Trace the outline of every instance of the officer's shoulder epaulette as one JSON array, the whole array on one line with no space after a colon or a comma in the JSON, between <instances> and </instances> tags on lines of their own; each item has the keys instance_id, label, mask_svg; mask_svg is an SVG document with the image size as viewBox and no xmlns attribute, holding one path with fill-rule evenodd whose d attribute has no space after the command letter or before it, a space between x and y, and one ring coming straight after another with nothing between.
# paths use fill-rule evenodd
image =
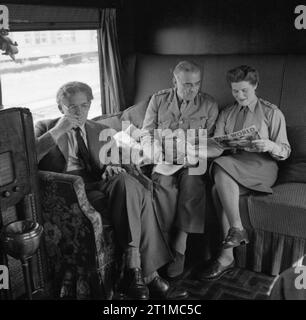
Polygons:
<instances>
[{"instance_id":1,"label":"officer's shoulder epaulette","mask_svg":"<svg viewBox=\"0 0 306 320\"><path fill-rule=\"evenodd\" d=\"M166 94L168 93L173 89L169 88L167 89L163 89L153 94L156 96Z\"/></svg>"},{"instance_id":2,"label":"officer's shoulder epaulette","mask_svg":"<svg viewBox=\"0 0 306 320\"><path fill-rule=\"evenodd\" d=\"M198 94L202 99L210 100L212 102L216 102L215 98L209 94L205 92L199 91Z\"/></svg>"},{"instance_id":3,"label":"officer's shoulder epaulette","mask_svg":"<svg viewBox=\"0 0 306 320\"><path fill-rule=\"evenodd\" d=\"M271 109L276 110L278 109L278 107L270 102L261 98L259 98L260 101L262 105Z\"/></svg>"}]
</instances>

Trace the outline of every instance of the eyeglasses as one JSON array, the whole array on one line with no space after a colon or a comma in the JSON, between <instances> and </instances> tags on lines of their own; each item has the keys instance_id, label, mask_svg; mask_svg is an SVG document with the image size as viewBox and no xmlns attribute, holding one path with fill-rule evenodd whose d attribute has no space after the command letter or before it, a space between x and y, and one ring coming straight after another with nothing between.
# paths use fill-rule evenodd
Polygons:
<instances>
[{"instance_id":1,"label":"eyeglasses","mask_svg":"<svg viewBox=\"0 0 306 320\"><path fill-rule=\"evenodd\" d=\"M91 106L91 102L86 102L88 103L84 103L79 105L73 105L73 104L68 106L64 104L62 104L64 107L70 110L80 107L80 108L85 109L89 108Z\"/></svg>"},{"instance_id":2,"label":"eyeglasses","mask_svg":"<svg viewBox=\"0 0 306 320\"><path fill-rule=\"evenodd\" d=\"M177 79L177 80L184 89L190 89L196 87L200 87L201 83L201 81L200 81L193 83L184 83L179 79Z\"/></svg>"}]
</instances>

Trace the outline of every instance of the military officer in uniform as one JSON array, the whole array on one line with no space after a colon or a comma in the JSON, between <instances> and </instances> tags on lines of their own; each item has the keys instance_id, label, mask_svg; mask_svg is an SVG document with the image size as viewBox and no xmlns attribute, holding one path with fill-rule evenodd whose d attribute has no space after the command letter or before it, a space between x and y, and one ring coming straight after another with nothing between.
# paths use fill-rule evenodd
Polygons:
<instances>
[{"instance_id":1,"label":"military officer in uniform","mask_svg":"<svg viewBox=\"0 0 306 320\"><path fill-rule=\"evenodd\" d=\"M257 70L249 66L243 65L230 70L227 74L227 81L231 89L236 102L223 110L220 114L216 124L215 136L228 134L255 125L258 131L260 138L252 141L252 145L228 155L224 155L215 159L208 170L214 180L213 197L217 212L220 217L224 238L219 257L207 268L198 275L200 279L209 280L220 278L226 272L234 267L233 248L249 242L248 235L242 224L239 209L239 196L253 190L258 192L269 193L273 192L271 188L277 179L278 169L277 161L284 160L289 157L291 149L287 138L285 117L282 112L274 105L267 101L257 97L256 90L259 83L259 75Z\"/></svg>"},{"instance_id":2,"label":"military officer in uniform","mask_svg":"<svg viewBox=\"0 0 306 320\"><path fill-rule=\"evenodd\" d=\"M191 129L207 129L208 137L214 133L215 122L218 115L218 107L217 103L213 97L200 91L202 77L200 68L194 63L187 61L182 61L178 63L173 72L173 79L174 87L157 92L152 96L148 106L143 124L144 135L142 139L143 145L151 142L154 135L154 129L168 129L175 130L179 128L184 130ZM168 276L173 278L180 275L183 271L187 237L189 233L204 233L206 175L190 175L187 167L184 167L174 174L170 176L156 173L153 173L152 178L155 183L155 195L156 203L160 216L159 218L165 232L173 231L170 243L175 257L174 261L170 263L167 270ZM164 151L161 144L155 140L154 153L157 149L161 156ZM155 154L155 158L159 156Z\"/></svg>"}]
</instances>

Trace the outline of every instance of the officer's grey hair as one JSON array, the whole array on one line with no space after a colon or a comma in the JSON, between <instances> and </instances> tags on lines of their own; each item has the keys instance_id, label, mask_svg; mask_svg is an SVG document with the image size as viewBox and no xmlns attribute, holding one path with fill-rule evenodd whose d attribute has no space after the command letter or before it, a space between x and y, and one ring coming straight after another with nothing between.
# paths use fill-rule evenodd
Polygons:
<instances>
[{"instance_id":1,"label":"officer's grey hair","mask_svg":"<svg viewBox=\"0 0 306 320\"><path fill-rule=\"evenodd\" d=\"M193 72L191 73L201 72L201 70L200 68L196 63L188 61L180 61L176 66L173 71L173 75L176 76L181 72Z\"/></svg>"}]
</instances>

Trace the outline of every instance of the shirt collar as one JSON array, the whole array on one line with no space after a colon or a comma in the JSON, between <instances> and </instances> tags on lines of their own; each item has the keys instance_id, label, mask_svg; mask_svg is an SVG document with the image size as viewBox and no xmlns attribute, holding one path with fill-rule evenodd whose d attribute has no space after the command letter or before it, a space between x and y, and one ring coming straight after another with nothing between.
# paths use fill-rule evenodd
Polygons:
<instances>
[{"instance_id":1,"label":"shirt collar","mask_svg":"<svg viewBox=\"0 0 306 320\"><path fill-rule=\"evenodd\" d=\"M254 110L257 104L258 100L258 98L256 97L253 102L252 102L247 106L249 110L249 111L254 112ZM242 107L239 103L239 107L241 108Z\"/></svg>"},{"instance_id":2,"label":"shirt collar","mask_svg":"<svg viewBox=\"0 0 306 320\"><path fill-rule=\"evenodd\" d=\"M194 98L193 100L188 100L190 101L184 100L183 100L179 97L177 93L177 90L178 89L174 88L174 94L177 101L178 106L179 106L185 101L187 105L188 105L192 104L190 103L197 104L197 102L199 98L198 99L199 95L199 91L197 94Z\"/></svg>"},{"instance_id":3,"label":"shirt collar","mask_svg":"<svg viewBox=\"0 0 306 320\"><path fill-rule=\"evenodd\" d=\"M85 124L79 127L82 135L84 136L85 135L86 136Z\"/></svg>"},{"instance_id":4,"label":"shirt collar","mask_svg":"<svg viewBox=\"0 0 306 320\"><path fill-rule=\"evenodd\" d=\"M85 135L86 136L85 124L83 124L80 128L84 136Z\"/></svg>"}]
</instances>

